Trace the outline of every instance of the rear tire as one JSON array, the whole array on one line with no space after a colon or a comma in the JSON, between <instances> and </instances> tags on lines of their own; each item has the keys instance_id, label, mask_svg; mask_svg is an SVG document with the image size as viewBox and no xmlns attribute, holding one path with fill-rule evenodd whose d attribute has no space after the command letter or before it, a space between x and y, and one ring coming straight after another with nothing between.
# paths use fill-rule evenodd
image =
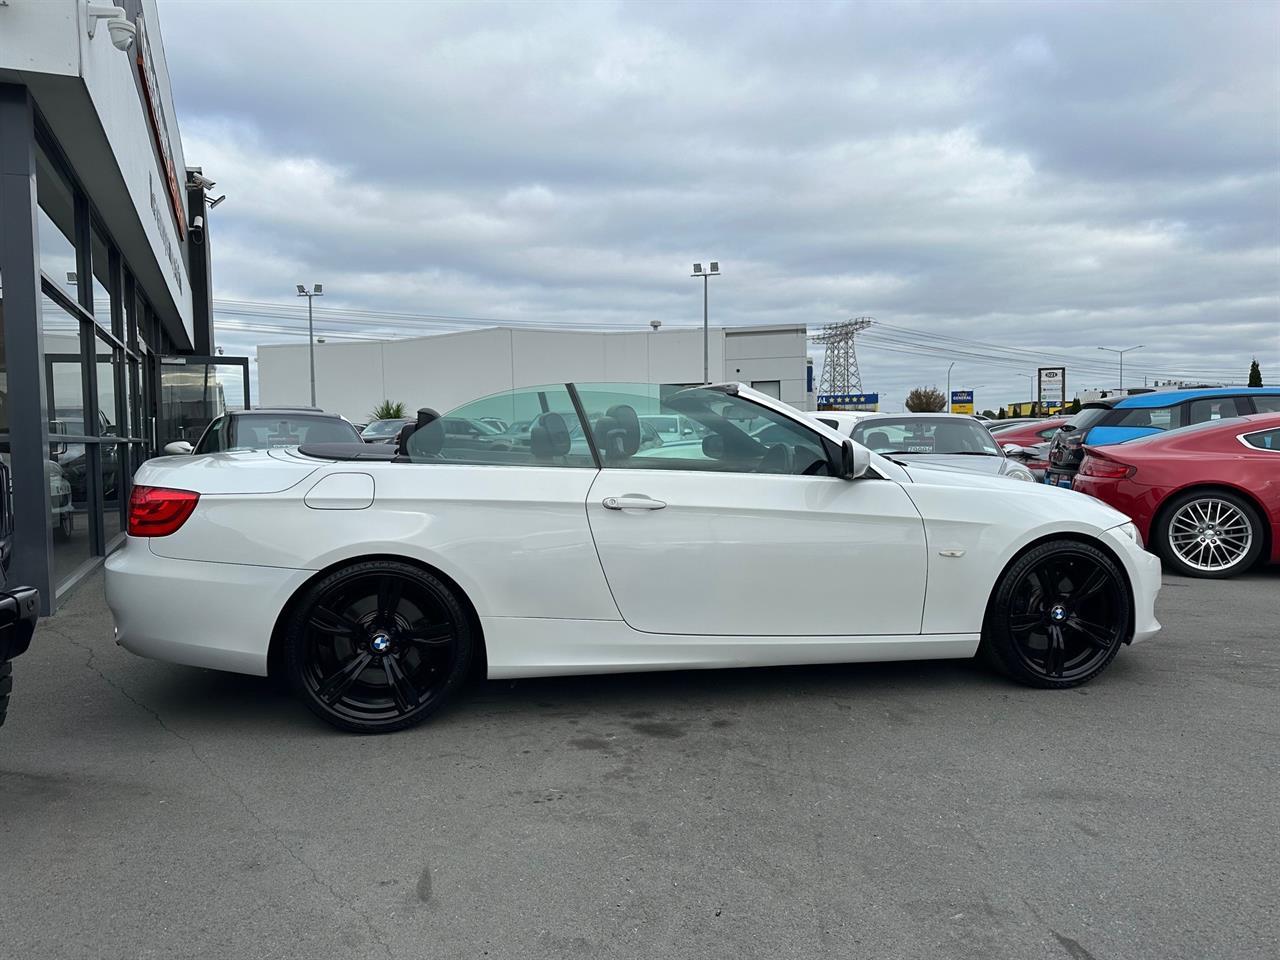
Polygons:
<instances>
[{"instance_id":1,"label":"rear tire","mask_svg":"<svg viewBox=\"0 0 1280 960\"><path fill-rule=\"evenodd\" d=\"M1022 684L1038 688L1059 689L1077 686L1092 680L1109 665L1130 633L1132 603L1127 582L1113 559L1101 549L1080 541L1062 540L1044 543L1023 554L1006 570L989 603L978 655L1000 672Z\"/></svg>"},{"instance_id":2,"label":"rear tire","mask_svg":"<svg viewBox=\"0 0 1280 960\"><path fill-rule=\"evenodd\" d=\"M1163 509L1153 532L1153 547L1173 572L1188 577L1218 579L1228 578L1246 571L1256 563L1263 549L1263 525L1255 508L1244 498L1226 491L1204 490L1188 492L1175 498Z\"/></svg>"},{"instance_id":3,"label":"rear tire","mask_svg":"<svg viewBox=\"0 0 1280 960\"><path fill-rule=\"evenodd\" d=\"M473 630L463 605L448 584L413 565L392 559L358 562L330 574L312 585L294 609L284 635L284 667L292 688L316 715L339 729L362 734L389 733L418 724L444 706L469 674L474 648Z\"/></svg>"}]
</instances>

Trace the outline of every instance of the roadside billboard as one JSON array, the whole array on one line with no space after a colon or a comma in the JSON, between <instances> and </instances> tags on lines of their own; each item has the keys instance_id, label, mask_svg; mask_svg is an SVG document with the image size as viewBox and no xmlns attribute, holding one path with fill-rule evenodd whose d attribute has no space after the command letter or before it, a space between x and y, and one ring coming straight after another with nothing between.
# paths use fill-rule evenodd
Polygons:
<instances>
[{"instance_id":1,"label":"roadside billboard","mask_svg":"<svg viewBox=\"0 0 1280 960\"><path fill-rule=\"evenodd\" d=\"M1063 408L1066 404L1065 367L1047 367L1038 369L1038 393L1037 397L1041 413L1049 413Z\"/></svg>"},{"instance_id":2,"label":"roadside billboard","mask_svg":"<svg viewBox=\"0 0 1280 960\"><path fill-rule=\"evenodd\" d=\"M878 411L879 397L878 393L850 393L846 394L819 394L816 398L818 410L849 410Z\"/></svg>"},{"instance_id":3,"label":"roadside billboard","mask_svg":"<svg viewBox=\"0 0 1280 960\"><path fill-rule=\"evenodd\" d=\"M959 414L972 415L974 412L974 394L972 390L956 390L951 392L950 399L950 412L954 414Z\"/></svg>"}]
</instances>

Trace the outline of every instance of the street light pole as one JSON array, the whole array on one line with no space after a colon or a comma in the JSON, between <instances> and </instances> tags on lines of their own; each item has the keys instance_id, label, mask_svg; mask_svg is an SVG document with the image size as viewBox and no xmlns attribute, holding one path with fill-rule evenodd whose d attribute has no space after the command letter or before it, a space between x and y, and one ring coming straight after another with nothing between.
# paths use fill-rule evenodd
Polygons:
<instances>
[{"instance_id":1,"label":"street light pole","mask_svg":"<svg viewBox=\"0 0 1280 960\"><path fill-rule=\"evenodd\" d=\"M312 290L308 291L304 285L300 284L296 285L299 297L306 297L308 301L308 325L310 376L310 405L316 408L316 388L315 365L313 313L313 297L323 296L323 284L316 283Z\"/></svg>"},{"instance_id":2,"label":"street light pole","mask_svg":"<svg viewBox=\"0 0 1280 960\"><path fill-rule=\"evenodd\" d=\"M704 272L701 263L694 263L692 277L704 279L704 315L703 319L704 347L704 384L710 384L709 371L709 333L708 310L708 280L710 275L720 275L719 261L710 261L708 272Z\"/></svg>"},{"instance_id":3,"label":"street light pole","mask_svg":"<svg viewBox=\"0 0 1280 960\"><path fill-rule=\"evenodd\" d=\"M1138 345L1127 348L1121 349L1103 347L1099 346L1098 349L1118 354L1119 358L1119 390L1123 392L1123 376L1124 354L1131 351L1142 348L1145 345Z\"/></svg>"},{"instance_id":4,"label":"street light pole","mask_svg":"<svg viewBox=\"0 0 1280 960\"><path fill-rule=\"evenodd\" d=\"M950 413L951 403L951 376L952 370L956 361L952 361L948 368L947 377L946 409Z\"/></svg>"}]
</instances>

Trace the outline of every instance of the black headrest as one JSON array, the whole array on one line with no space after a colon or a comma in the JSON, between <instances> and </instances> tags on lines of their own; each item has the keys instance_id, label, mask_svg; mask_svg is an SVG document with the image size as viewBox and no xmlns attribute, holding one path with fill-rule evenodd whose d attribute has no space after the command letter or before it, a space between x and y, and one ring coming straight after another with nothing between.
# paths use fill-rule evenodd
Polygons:
<instances>
[{"instance_id":1,"label":"black headrest","mask_svg":"<svg viewBox=\"0 0 1280 960\"><path fill-rule=\"evenodd\" d=\"M641 439L640 423L636 412L633 407L623 404L610 407L606 412L606 417L616 421L617 429L622 431L620 453L622 457L631 457L639 450Z\"/></svg>"},{"instance_id":2,"label":"black headrest","mask_svg":"<svg viewBox=\"0 0 1280 960\"><path fill-rule=\"evenodd\" d=\"M889 435L884 431L872 431L866 435L866 446L873 450L879 447L887 447L890 443Z\"/></svg>"},{"instance_id":3,"label":"black headrest","mask_svg":"<svg viewBox=\"0 0 1280 960\"><path fill-rule=\"evenodd\" d=\"M436 456L443 447L444 435L438 412L430 408L419 408L415 423L403 426L397 436L395 447L396 454L402 456L407 455L411 457Z\"/></svg>"},{"instance_id":4,"label":"black headrest","mask_svg":"<svg viewBox=\"0 0 1280 960\"><path fill-rule=\"evenodd\" d=\"M570 451L571 439L566 422L560 414L553 412L541 414L530 432L531 451L534 457L540 459L566 455Z\"/></svg>"}]
</instances>

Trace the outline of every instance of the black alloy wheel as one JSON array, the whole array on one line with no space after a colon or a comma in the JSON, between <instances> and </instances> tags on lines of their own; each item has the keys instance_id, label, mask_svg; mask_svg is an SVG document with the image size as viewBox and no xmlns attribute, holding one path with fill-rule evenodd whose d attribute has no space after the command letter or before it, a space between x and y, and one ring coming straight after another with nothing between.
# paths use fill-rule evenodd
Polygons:
<instances>
[{"instance_id":1,"label":"black alloy wheel","mask_svg":"<svg viewBox=\"0 0 1280 960\"><path fill-rule=\"evenodd\" d=\"M1113 559L1103 550L1081 541L1053 541L1033 548L1012 564L999 584L988 611L980 650L988 661L1010 677L1026 685L1047 688L1063 688L1081 685L1099 674L1112 661L1128 635L1131 621L1131 600L1127 583Z\"/></svg>"},{"instance_id":2,"label":"black alloy wheel","mask_svg":"<svg viewBox=\"0 0 1280 960\"><path fill-rule=\"evenodd\" d=\"M421 721L441 707L467 676L473 654L472 630L464 608L448 585L409 563L384 560L359 562L329 575L312 586L291 617L286 637L286 666L292 686L315 714L340 729L361 733L383 733L404 729Z\"/></svg>"}]
</instances>

